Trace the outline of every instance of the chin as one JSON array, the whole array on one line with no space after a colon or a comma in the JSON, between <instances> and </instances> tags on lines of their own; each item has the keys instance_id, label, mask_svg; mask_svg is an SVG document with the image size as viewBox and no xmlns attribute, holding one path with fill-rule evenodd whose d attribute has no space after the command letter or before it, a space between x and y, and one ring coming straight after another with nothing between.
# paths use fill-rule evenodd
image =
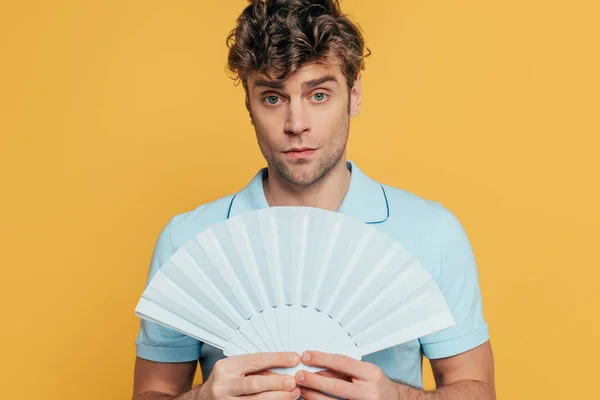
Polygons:
<instances>
[{"instance_id":1,"label":"chin","mask_svg":"<svg viewBox=\"0 0 600 400\"><path fill-rule=\"evenodd\" d=\"M273 163L273 167L284 180L293 185L300 186L308 186L321 179L321 172L319 166L321 165L315 160L296 160L291 162L288 160L277 160Z\"/></svg>"},{"instance_id":2,"label":"chin","mask_svg":"<svg viewBox=\"0 0 600 400\"><path fill-rule=\"evenodd\" d=\"M292 177L287 181L290 183L296 186L302 186L304 187L309 186L317 182L320 178L320 177L314 174L312 175L297 175Z\"/></svg>"}]
</instances>

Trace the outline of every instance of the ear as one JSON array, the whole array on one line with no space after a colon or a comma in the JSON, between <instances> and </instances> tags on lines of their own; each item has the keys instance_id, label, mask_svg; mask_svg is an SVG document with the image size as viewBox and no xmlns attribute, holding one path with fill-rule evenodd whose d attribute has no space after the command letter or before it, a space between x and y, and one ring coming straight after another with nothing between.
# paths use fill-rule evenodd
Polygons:
<instances>
[{"instance_id":1,"label":"ear","mask_svg":"<svg viewBox=\"0 0 600 400\"><path fill-rule=\"evenodd\" d=\"M251 106L250 103L248 95L246 93L245 101L245 105L247 110L248 110L251 121L251 124L254 125L252 114Z\"/></svg>"},{"instance_id":2,"label":"ear","mask_svg":"<svg viewBox=\"0 0 600 400\"><path fill-rule=\"evenodd\" d=\"M359 115L359 113L362 101L362 93L361 72L357 76L357 77L351 90L350 97L350 116L355 117Z\"/></svg>"}]
</instances>

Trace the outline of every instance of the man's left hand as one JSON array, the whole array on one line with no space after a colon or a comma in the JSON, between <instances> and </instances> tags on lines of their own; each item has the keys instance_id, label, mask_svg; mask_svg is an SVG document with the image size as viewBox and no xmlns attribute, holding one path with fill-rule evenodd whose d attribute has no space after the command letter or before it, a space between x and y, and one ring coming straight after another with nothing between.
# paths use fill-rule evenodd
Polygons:
<instances>
[{"instance_id":1,"label":"man's left hand","mask_svg":"<svg viewBox=\"0 0 600 400\"><path fill-rule=\"evenodd\" d=\"M369 398L374 400L378 399L393 400L399 399L398 385L387 377L380 368L371 363L360 361L346 356L313 351L308 351L302 354L302 361L305 365L310 366L326 368L327 372L311 373L307 371L300 371L296 373L296 379L301 389L303 398L309 400L320 400L333 399L323 393L340 398L354 400Z\"/></svg>"}]
</instances>

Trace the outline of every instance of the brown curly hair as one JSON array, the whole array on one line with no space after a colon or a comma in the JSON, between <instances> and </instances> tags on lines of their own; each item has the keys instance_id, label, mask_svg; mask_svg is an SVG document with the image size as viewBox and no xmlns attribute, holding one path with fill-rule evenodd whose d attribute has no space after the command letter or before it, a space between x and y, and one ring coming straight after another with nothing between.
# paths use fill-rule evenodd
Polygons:
<instances>
[{"instance_id":1,"label":"brown curly hair","mask_svg":"<svg viewBox=\"0 0 600 400\"><path fill-rule=\"evenodd\" d=\"M333 57L341 61L341 70L346 79L348 87L351 88L360 70L364 69L364 58L371 54L365 43L359 26L342 13L338 0L249 0L249 4L238 17L236 26L229 34L226 41L229 50L227 67L234 74L233 78L238 82L241 80L247 92L247 78L256 71L275 81L282 81L302 67L306 63L325 63Z\"/></svg>"}]
</instances>

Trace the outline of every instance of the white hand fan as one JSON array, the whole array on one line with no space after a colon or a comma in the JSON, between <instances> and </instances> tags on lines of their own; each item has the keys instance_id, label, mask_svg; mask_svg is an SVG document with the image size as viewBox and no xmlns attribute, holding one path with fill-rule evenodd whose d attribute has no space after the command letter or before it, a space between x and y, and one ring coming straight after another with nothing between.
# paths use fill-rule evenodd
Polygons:
<instances>
[{"instance_id":1,"label":"white hand fan","mask_svg":"<svg viewBox=\"0 0 600 400\"><path fill-rule=\"evenodd\" d=\"M362 356L453 326L454 321L441 292L426 269L403 247L378 229L343 214L310 207L271 207L245 213L219 223L200 233L174 253L149 282L136 308L137 316L181 332L223 350L226 356L262 352L315 350L346 355L360 360ZM315 372L322 369L300 365L295 368L277 368L272 371L290 375L301 369Z\"/></svg>"}]
</instances>

